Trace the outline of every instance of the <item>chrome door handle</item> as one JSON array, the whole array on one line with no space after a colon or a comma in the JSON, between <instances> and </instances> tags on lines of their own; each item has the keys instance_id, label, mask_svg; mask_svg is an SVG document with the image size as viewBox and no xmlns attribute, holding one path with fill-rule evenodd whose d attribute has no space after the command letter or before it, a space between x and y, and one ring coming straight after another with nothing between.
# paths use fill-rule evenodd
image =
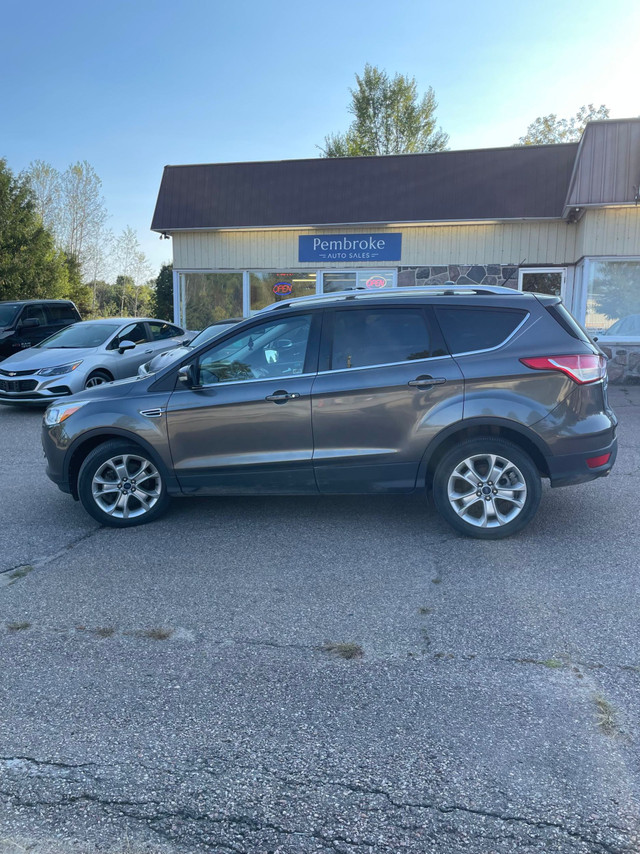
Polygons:
<instances>
[{"instance_id":1,"label":"chrome door handle","mask_svg":"<svg viewBox=\"0 0 640 854\"><path fill-rule=\"evenodd\" d=\"M145 354L151 354L153 351L153 349L150 349L145 351Z\"/></svg>"},{"instance_id":2,"label":"chrome door handle","mask_svg":"<svg viewBox=\"0 0 640 854\"><path fill-rule=\"evenodd\" d=\"M435 378L428 375L418 376L415 380L407 382L409 386L424 389L430 388L434 385L442 384L446 382L446 378L440 377Z\"/></svg>"},{"instance_id":3,"label":"chrome door handle","mask_svg":"<svg viewBox=\"0 0 640 854\"><path fill-rule=\"evenodd\" d=\"M289 393L285 390L278 390L270 395L266 396L265 400L274 402L278 404L284 403L289 400L296 399L300 397L300 393Z\"/></svg>"}]
</instances>

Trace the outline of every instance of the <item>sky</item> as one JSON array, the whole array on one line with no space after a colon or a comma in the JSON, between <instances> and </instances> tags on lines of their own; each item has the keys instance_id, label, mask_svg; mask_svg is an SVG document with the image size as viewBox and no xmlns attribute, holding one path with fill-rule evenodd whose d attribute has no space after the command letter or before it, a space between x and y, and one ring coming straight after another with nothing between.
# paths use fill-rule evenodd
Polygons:
<instances>
[{"instance_id":1,"label":"sky","mask_svg":"<svg viewBox=\"0 0 640 854\"><path fill-rule=\"evenodd\" d=\"M61 0L57 3L4 0L0 34L0 154L17 173L34 160L45 160L60 170L79 160L87 160L101 178L111 228L116 234L130 224L155 269L171 258L171 244L149 230L164 165L316 157L327 133L344 131L349 123L350 89L367 62L415 78L421 94L432 85L438 102L437 119L455 149L513 145L537 116L554 113L567 118L585 103L607 104L613 117L640 116L640 75L637 62L637 34L640 30L640 0L437 0L325 0L321 3L211 0L113 0L109 4Z\"/></svg>"}]
</instances>

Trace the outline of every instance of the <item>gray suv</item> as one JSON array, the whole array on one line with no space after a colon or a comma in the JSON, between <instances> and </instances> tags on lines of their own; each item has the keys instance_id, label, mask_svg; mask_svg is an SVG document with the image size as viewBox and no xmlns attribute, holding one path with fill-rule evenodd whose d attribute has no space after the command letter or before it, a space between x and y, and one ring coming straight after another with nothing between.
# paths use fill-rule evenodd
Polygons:
<instances>
[{"instance_id":1,"label":"gray suv","mask_svg":"<svg viewBox=\"0 0 640 854\"><path fill-rule=\"evenodd\" d=\"M44 415L43 438L49 477L101 523L122 528L154 520L166 509L172 495L431 493L438 511L458 532L482 539L504 538L522 529L535 516L544 477L556 488L608 475L616 457L616 418L607 401L606 359L558 298L482 285L478 287L393 289L385 292L354 291L279 301L148 377L105 385L52 405Z\"/></svg>"}]
</instances>

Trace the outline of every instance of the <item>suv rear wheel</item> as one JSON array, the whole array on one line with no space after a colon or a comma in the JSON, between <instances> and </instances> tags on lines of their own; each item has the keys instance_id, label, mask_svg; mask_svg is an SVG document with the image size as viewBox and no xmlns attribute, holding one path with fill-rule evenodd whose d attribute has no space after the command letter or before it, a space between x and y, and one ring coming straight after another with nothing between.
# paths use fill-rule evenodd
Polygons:
<instances>
[{"instance_id":1,"label":"suv rear wheel","mask_svg":"<svg viewBox=\"0 0 640 854\"><path fill-rule=\"evenodd\" d=\"M114 440L99 446L89 453L81 467L78 479L78 495L85 510L102 524L113 527L128 527L152 521L164 512L168 505L169 498L163 477L155 464L141 448L132 443Z\"/></svg>"},{"instance_id":2,"label":"suv rear wheel","mask_svg":"<svg viewBox=\"0 0 640 854\"><path fill-rule=\"evenodd\" d=\"M501 539L521 531L532 519L537 511L541 494L540 477L530 457L516 445L506 440L489 437L478 437L460 443L445 454L437 466L433 481L433 497L437 508L446 521L456 530L468 536L483 539Z\"/></svg>"}]
</instances>

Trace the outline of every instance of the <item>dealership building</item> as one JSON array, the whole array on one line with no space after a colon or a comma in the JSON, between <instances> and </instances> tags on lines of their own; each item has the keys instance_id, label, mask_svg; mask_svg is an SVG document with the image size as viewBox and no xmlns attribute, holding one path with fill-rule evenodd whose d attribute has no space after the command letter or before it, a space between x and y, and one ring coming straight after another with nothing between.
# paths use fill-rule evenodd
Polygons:
<instances>
[{"instance_id":1,"label":"dealership building","mask_svg":"<svg viewBox=\"0 0 640 854\"><path fill-rule=\"evenodd\" d=\"M194 330L228 317L248 316L274 301L359 287L375 289L435 284L502 285L522 290L558 294L610 355L609 376L614 380L640 378L640 119L589 122L579 143L455 151L413 155L169 166L165 167L151 229L173 239L175 322Z\"/></svg>"}]
</instances>

